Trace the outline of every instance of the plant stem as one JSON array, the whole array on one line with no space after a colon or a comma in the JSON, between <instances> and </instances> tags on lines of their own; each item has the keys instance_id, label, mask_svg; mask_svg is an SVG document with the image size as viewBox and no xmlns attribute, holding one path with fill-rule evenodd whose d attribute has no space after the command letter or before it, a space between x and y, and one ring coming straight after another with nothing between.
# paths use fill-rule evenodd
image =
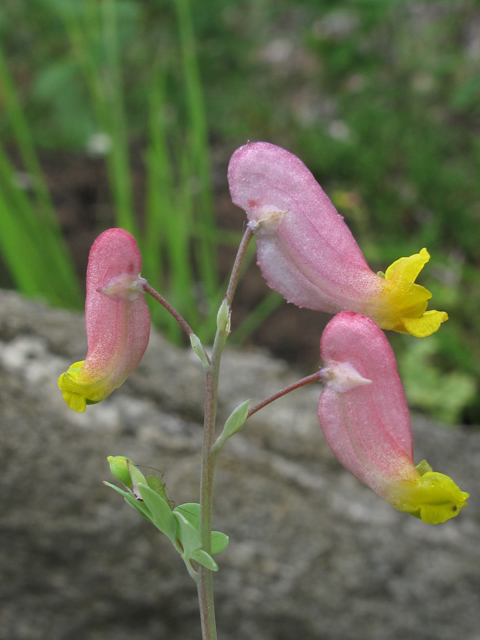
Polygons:
<instances>
[{"instance_id":1,"label":"plant stem","mask_svg":"<svg viewBox=\"0 0 480 640\"><path fill-rule=\"evenodd\" d=\"M189 338L193 335L195 335L192 329L184 319L168 302L165 298L146 282L143 286L144 291L150 295L164 307L175 319L188 336ZM210 359L204 349L205 358L207 362L210 363Z\"/></svg>"},{"instance_id":2,"label":"plant stem","mask_svg":"<svg viewBox=\"0 0 480 640\"><path fill-rule=\"evenodd\" d=\"M233 298L240 274L241 265L248 247L248 245L253 235L252 230L247 226L238 249L235 261L233 267L225 298L230 309L233 299Z\"/></svg>"},{"instance_id":3,"label":"plant stem","mask_svg":"<svg viewBox=\"0 0 480 640\"><path fill-rule=\"evenodd\" d=\"M249 418L258 411L270 403L294 390L306 385L320 380L320 373L319 371L315 373L285 387L269 397L253 406L248 412L247 419Z\"/></svg>"},{"instance_id":4,"label":"plant stem","mask_svg":"<svg viewBox=\"0 0 480 640\"><path fill-rule=\"evenodd\" d=\"M211 541L213 497L214 463L212 451L215 435L215 427L217 404L217 395L221 353L226 337L217 330L211 361L210 369L206 374L206 387L203 448L202 455L202 465L200 495L200 532L203 550L210 554L211 551ZM217 640L214 605L212 571L200 565L199 569L198 592L203 640Z\"/></svg>"},{"instance_id":5,"label":"plant stem","mask_svg":"<svg viewBox=\"0 0 480 640\"><path fill-rule=\"evenodd\" d=\"M206 392L205 401L204 432L200 494L200 532L203 550L210 554L211 550L211 539L213 504L213 488L215 461L216 457L213 448L215 437L215 429L217 406L219 371L221 356L229 334L229 321L223 326L217 321L217 329L209 368L206 371ZM212 571L200 565L197 585L199 601L203 640L217 640L214 606ZM240 244L232 271L225 299L229 313L238 279L241 263L252 235L251 231L247 228Z\"/></svg>"},{"instance_id":6,"label":"plant stem","mask_svg":"<svg viewBox=\"0 0 480 640\"><path fill-rule=\"evenodd\" d=\"M181 327L189 337L194 333L192 329L184 319L168 302L165 298L152 287L147 283L143 285L144 291L150 295L162 305L176 320Z\"/></svg>"}]
</instances>

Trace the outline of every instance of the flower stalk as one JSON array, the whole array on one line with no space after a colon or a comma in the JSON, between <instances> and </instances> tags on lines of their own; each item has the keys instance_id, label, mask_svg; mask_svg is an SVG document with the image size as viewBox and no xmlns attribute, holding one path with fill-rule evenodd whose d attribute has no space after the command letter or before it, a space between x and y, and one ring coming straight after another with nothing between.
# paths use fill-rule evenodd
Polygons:
<instances>
[{"instance_id":1,"label":"flower stalk","mask_svg":"<svg viewBox=\"0 0 480 640\"><path fill-rule=\"evenodd\" d=\"M206 371L206 386L201 478L200 497L200 533L203 550L207 553L211 553L211 542L214 474L216 457L214 447L216 418L218 399L218 386L221 358L230 330L230 315L231 305L238 281L241 265L252 236L251 230L247 227L239 247L228 286L226 296L220 308L217 318L217 329L210 361L210 366ZM217 639L214 604L212 571L200 565L197 584L203 640L213 640Z\"/></svg>"},{"instance_id":2,"label":"flower stalk","mask_svg":"<svg viewBox=\"0 0 480 640\"><path fill-rule=\"evenodd\" d=\"M189 337L192 344L198 344L199 349L203 352L198 354L202 361L210 364L210 359L208 355L201 345L197 336L185 320L172 306L163 296L147 283L145 283L143 287L145 293L147 293L163 306L175 319L182 329L187 335Z\"/></svg>"},{"instance_id":3,"label":"flower stalk","mask_svg":"<svg viewBox=\"0 0 480 640\"><path fill-rule=\"evenodd\" d=\"M287 386L253 406L248 412L247 419L269 404L282 397L290 392L314 382L321 381L320 371L317 372L301 379Z\"/></svg>"}]
</instances>

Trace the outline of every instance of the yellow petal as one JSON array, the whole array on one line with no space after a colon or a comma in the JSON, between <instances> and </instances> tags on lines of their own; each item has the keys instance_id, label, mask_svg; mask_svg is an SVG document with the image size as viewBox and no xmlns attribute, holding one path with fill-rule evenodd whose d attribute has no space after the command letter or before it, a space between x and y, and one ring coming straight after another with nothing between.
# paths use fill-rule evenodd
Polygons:
<instances>
[{"instance_id":1,"label":"yellow petal","mask_svg":"<svg viewBox=\"0 0 480 640\"><path fill-rule=\"evenodd\" d=\"M84 412L87 404L94 404L102 400L109 395L108 380L104 379L95 379L89 380L81 379L81 370L85 361L80 361L71 365L66 373L61 374L58 380L58 385L62 392L63 397L68 406L75 411L80 413Z\"/></svg>"},{"instance_id":2,"label":"yellow petal","mask_svg":"<svg viewBox=\"0 0 480 640\"><path fill-rule=\"evenodd\" d=\"M421 318L402 318L403 325L407 333L420 338L426 337L436 332L442 323L448 320L448 314L445 312L441 312L433 310L425 312Z\"/></svg>"},{"instance_id":3,"label":"yellow petal","mask_svg":"<svg viewBox=\"0 0 480 640\"><path fill-rule=\"evenodd\" d=\"M420 252L409 257L402 257L389 266L383 279L381 279L383 290L378 299L378 313L371 315L382 329L391 330L403 333L408 333L417 337L426 337L437 331L442 323L449 318L445 312L427 311L428 301L432 296L430 292L421 285L415 284L415 280L425 264L430 260L429 252L424 248Z\"/></svg>"},{"instance_id":4,"label":"yellow petal","mask_svg":"<svg viewBox=\"0 0 480 640\"><path fill-rule=\"evenodd\" d=\"M391 489L392 504L401 511L407 512L428 524L439 524L457 516L460 511L466 504L469 494L460 490L451 478L441 473L426 470L431 468L425 460L418 465L419 475L417 482L404 481L399 483Z\"/></svg>"},{"instance_id":5,"label":"yellow petal","mask_svg":"<svg viewBox=\"0 0 480 640\"><path fill-rule=\"evenodd\" d=\"M430 260L430 256L427 250L424 248L418 253L408 257L403 257L397 260L388 267L385 273L385 280L394 280L401 276L411 283L415 282L416 279L426 263Z\"/></svg>"},{"instance_id":6,"label":"yellow petal","mask_svg":"<svg viewBox=\"0 0 480 640\"><path fill-rule=\"evenodd\" d=\"M77 393L66 390L62 390L62 394L63 398L69 407L73 410L79 413L85 412L86 406L86 399L81 395Z\"/></svg>"},{"instance_id":7,"label":"yellow petal","mask_svg":"<svg viewBox=\"0 0 480 640\"><path fill-rule=\"evenodd\" d=\"M83 366L85 361L79 361L74 363L69 367L69 368L66 373L67 373L73 377L73 378L78 379L78 376Z\"/></svg>"}]
</instances>

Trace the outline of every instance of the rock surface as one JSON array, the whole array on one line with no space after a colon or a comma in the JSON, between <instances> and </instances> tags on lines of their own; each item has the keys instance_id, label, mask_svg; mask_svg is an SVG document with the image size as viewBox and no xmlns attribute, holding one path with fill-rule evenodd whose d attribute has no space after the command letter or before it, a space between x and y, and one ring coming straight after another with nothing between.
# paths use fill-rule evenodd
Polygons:
<instances>
[{"instance_id":1,"label":"rock surface","mask_svg":"<svg viewBox=\"0 0 480 640\"><path fill-rule=\"evenodd\" d=\"M192 353L174 348L155 334L139 369L112 397L79 416L67 408L55 383L59 374L86 354L85 326L81 316L27 301L10 292L0 292L0 460L1 464L0 579L0 640L175 640L200 638L195 586L167 540L101 483L110 479L106 456L121 453L140 463L161 469L170 498L177 503L198 500L201 427L204 382L201 367ZM316 416L319 387L309 385L261 411L226 446L217 462L214 527L230 535L230 545L217 559L221 569L215 577L218 626L220 640L452 640L480 640L480 433L448 429L416 417L413 422L417 462L425 456L435 469L448 473L473 497L457 519L433 528L393 509L341 469L323 441ZM219 422L245 398L261 399L299 377L284 364L262 354L229 351L224 356Z\"/></svg>"}]
</instances>

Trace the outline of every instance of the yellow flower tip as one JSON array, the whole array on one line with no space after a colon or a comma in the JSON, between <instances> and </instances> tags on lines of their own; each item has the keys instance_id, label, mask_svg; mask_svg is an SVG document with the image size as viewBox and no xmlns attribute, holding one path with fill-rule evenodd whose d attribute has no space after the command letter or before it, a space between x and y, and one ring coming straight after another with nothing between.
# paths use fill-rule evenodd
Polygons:
<instances>
[{"instance_id":1,"label":"yellow flower tip","mask_svg":"<svg viewBox=\"0 0 480 640\"><path fill-rule=\"evenodd\" d=\"M79 413L83 413L86 408L86 398L77 392L75 390L75 383L78 378L78 373L79 369L75 370L76 365L84 363L74 363L67 372L61 374L58 380L58 385L62 392L63 398L68 406L73 410Z\"/></svg>"},{"instance_id":2,"label":"yellow flower tip","mask_svg":"<svg viewBox=\"0 0 480 640\"><path fill-rule=\"evenodd\" d=\"M433 295L424 287L414 283L423 266L429 261L430 255L424 247L420 252L408 257L402 257L389 266L383 278L384 286L382 297L384 305L382 311L379 315L377 322L381 328L409 334L418 337L426 337L437 331L442 323L449 319L446 313L433 310L427 311L428 301Z\"/></svg>"},{"instance_id":3,"label":"yellow flower tip","mask_svg":"<svg viewBox=\"0 0 480 640\"><path fill-rule=\"evenodd\" d=\"M85 361L74 362L69 368L68 371L60 375L58 381L58 385L62 392L63 398L68 406L73 410L79 413L85 412L87 404L95 404L100 398L92 399L95 391L98 397L98 389L93 388L100 386L80 380L79 375Z\"/></svg>"},{"instance_id":4,"label":"yellow flower tip","mask_svg":"<svg viewBox=\"0 0 480 640\"><path fill-rule=\"evenodd\" d=\"M435 310L426 311L420 318L402 318L401 321L404 331L401 329L398 331L408 333L419 338L426 337L434 333L438 330L442 323L448 321L448 314L445 312L440 312Z\"/></svg>"},{"instance_id":5,"label":"yellow flower tip","mask_svg":"<svg viewBox=\"0 0 480 640\"><path fill-rule=\"evenodd\" d=\"M414 283L418 275L425 265L430 259L430 255L424 247L420 252L411 256L399 258L386 269L385 276L386 280L395 280L402 278L411 283Z\"/></svg>"},{"instance_id":6,"label":"yellow flower tip","mask_svg":"<svg viewBox=\"0 0 480 640\"><path fill-rule=\"evenodd\" d=\"M395 505L399 510L407 512L428 524L439 524L457 516L461 509L466 505L469 494L460 490L460 489L449 476L433 471L426 461L422 461L417 467L420 476L416 482L402 482L396 493Z\"/></svg>"},{"instance_id":7,"label":"yellow flower tip","mask_svg":"<svg viewBox=\"0 0 480 640\"><path fill-rule=\"evenodd\" d=\"M76 412L81 413L85 412L87 403L85 398L79 394L66 390L62 390L62 394L63 398L69 407Z\"/></svg>"}]
</instances>

